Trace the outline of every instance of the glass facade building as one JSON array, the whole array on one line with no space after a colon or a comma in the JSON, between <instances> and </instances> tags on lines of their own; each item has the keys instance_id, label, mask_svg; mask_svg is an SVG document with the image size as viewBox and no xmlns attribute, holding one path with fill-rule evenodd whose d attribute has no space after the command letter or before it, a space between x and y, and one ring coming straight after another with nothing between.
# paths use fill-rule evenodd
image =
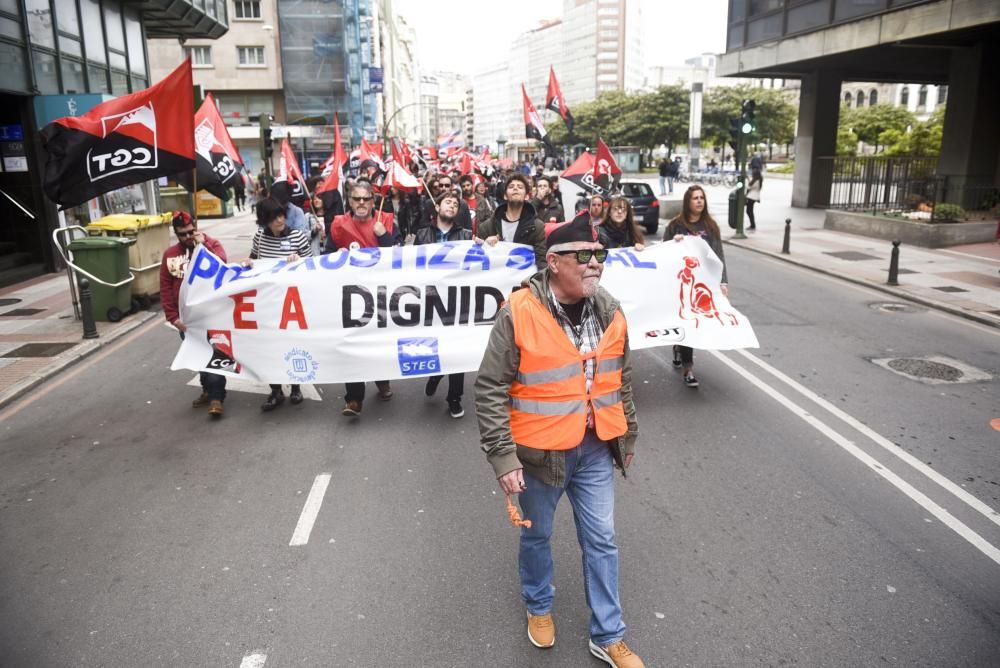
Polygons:
<instances>
[{"instance_id":1,"label":"glass facade building","mask_svg":"<svg viewBox=\"0 0 1000 668\"><path fill-rule=\"evenodd\" d=\"M151 85L146 40L150 37L216 37L228 31L228 12L225 0L0 0L0 155L0 214L7 223L0 228L0 286L56 267L48 235L61 221L55 207L42 193L41 183L46 161L38 130L57 117L80 115L105 99L141 90Z\"/></svg>"}]
</instances>

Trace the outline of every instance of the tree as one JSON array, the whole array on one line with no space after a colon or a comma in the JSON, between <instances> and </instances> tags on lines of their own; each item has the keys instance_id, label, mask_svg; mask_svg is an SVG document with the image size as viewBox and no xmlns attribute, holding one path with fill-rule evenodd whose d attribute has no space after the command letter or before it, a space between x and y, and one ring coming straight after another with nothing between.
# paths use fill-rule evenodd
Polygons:
<instances>
[{"instance_id":1,"label":"tree","mask_svg":"<svg viewBox=\"0 0 1000 668\"><path fill-rule=\"evenodd\" d=\"M768 147L769 159L773 154L773 145L778 144L787 144L793 141L797 113L795 107L787 101L785 93L779 89L762 89L743 84L736 86L721 86L710 89L705 97L702 116L702 136L703 144L722 147L723 159L729 139L730 119L740 118L743 99L755 100L755 129L748 141L754 143L765 143Z\"/></svg>"},{"instance_id":2,"label":"tree","mask_svg":"<svg viewBox=\"0 0 1000 668\"><path fill-rule=\"evenodd\" d=\"M888 134L887 139L896 138L917 123L914 115L904 108L885 104L878 104L873 106L856 108L850 108L845 105L841 107L838 129L846 129L855 134L860 141L873 145L877 154L880 146L886 148L881 136L887 131L894 130L900 134Z\"/></svg>"}]
</instances>

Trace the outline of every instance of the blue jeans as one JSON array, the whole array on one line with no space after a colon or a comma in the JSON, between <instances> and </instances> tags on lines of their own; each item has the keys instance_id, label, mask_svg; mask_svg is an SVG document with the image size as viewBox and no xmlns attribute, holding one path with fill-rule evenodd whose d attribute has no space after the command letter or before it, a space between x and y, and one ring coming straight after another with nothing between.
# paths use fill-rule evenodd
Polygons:
<instances>
[{"instance_id":1,"label":"blue jeans","mask_svg":"<svg viewBox=\"0 0 1000 668\"><path fill-rule=\"evenodd\" d=\"M522 597L530 614L540 615L551 611L554 594L552 583L553 567L550 539L553 531L553 518L558 501L565 492L571 505L581 548L586 599L591 610L590 637L597 645L606 646L623 639L625 631L618 591L619 560L614 531L614 506L613 461L608 446L589 431L580 445L566 452L565 487L548 486L530 475L525 475L526 490L521 493L519 499L524 518L532 521L532 527L520 529L519 570L522 587Z\"/></svg>"}]
</instances>

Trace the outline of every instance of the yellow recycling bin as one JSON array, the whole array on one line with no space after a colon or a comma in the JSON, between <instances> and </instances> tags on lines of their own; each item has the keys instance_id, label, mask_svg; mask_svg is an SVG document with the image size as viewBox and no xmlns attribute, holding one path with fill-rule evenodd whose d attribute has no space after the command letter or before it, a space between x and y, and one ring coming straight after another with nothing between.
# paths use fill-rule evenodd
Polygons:
<instances>
[{"instance_id":1,"label":"yellow recycling bin","mask_svg":"<svg viewBox=\"0 0 1000 668\"><path fill-rule=\"evenodd\" d=\"M142 308L148 306L151 298L159 294L159 268L163 253L171 244L171 213L153 215L115 214L106 216L86 226L90 236L128 237L136 241L129 246L129 268L136 277L131 285L131 293Z\"/></svg>"}]
</instances>

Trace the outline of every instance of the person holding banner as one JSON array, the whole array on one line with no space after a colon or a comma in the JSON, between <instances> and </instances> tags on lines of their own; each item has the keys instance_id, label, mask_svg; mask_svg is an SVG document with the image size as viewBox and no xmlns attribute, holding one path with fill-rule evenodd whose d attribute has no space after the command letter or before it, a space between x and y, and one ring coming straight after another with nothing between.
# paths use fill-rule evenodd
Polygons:
<instances>
[{"instance_id":1,"label":"person holding banner","mask_svg":"<svg viewBox=\"0 0 1000 668\"><path fill-rule=\"evenodd\" d=\"M554 646L556 634L552 613L554 595L551 539L556 504L565 493L571 505L583 555L584 585L591 612L589 650L609 665L621 668L641 668L644 662L627 647L618 588L619 561L614 529L614 467L617 462L624 473L632 461L638 431L632 390L627 325L619 302L599 286L607 251L593 240L593 230L586 215L552 229L546 243L546 268L531 278L526 289L516 290L498 314L475 383L477 411L482 447L505 494L518 494L525 521L520 533L519 566L522 598L527 608L527 631L530 642L541 649Z\"/></svg>"},{"instance_id":2,"label":"person holding banner","mask_svg":"<svg viewBox=\"0 0 1000 668\"><path fill-rule=\"evenodd\" d=\"M557 196L552 183L553 179L552 177L541 175L536 180L535 199L531 200L536 212L537 216L543 223L556 222L562 222L566 221L563 207Z\"/></svg>"},{"instance_id":3,"label":"person holding banner","mask_svg":"<svg viewBox=\"0 0 1000 668\"><path fill-rule=\"evenodd\" d=\"M372 185L366 181L358 180L351 185L348 202L352 212L335 218L331 226L331 231L327 239L327 246L331 252L339 249L358 248L388 247L399 245L401 239L392 214L375 211ZM342 411L343 416L355 417L360 415L365 395L365 382L347 382L345 386L345 405ZM388 401L393 395L389 381L376 381L379 400Z\"/></svg>"},{"instance_id":4,"label":"person holding banner","mask_svg":"<svg viewBox=\"0 0 1000 668\"><path fill-rule=\"evenodd\" d=\"M598 228L602 245L606 248L622 248L633 247L641 252L645 247L643 233L635 222L632 206L627 198L620 196L615 196L611 198L608 210L608 215L603 225Z\"/></svg>"},{"instance_id":5,"label":"person holding banner","mask_svg":"<svg viewBox=\"0 0 1000 668\"><path fill-rule=\"evenodd\" d=\"M250 258L243 261L243 267L252 267L252 260L277 258L284 259L290 263L295 262L304 257L313 256L309 237L299 229L291 229L286 222L286 208L270 197L258 203L257 210L257 223L259 227L251 242ZM261 406L262 411L269 412L284 402L284 393L281 384L270 384L271 393ZM291 384L289 397L292 404L299 404L304 400L299 385Z\"/></svg>"},{"instance_id":6,"label":"person holding banner","mask_svg":"<svg viewBox=\"0 0 1000 668\"><path fill-rule=\"evenodd\" d=\"M172 226L179 243L166 249L163 254L160 269L160 298L166 320L179 331L182 341L188 328L180 319L179 310L179 294L192 255L197 245L202 244L222 261L226 263L226 254L221 242L197 230L197 222L187 212L178 211L173 214ZM192 407L198 408L208 406L209 416L218 417L223 415L223 404L226 394L226 376L201 371L199 375L202 389L201 395L192 402Z\"/></svg>"},{"instance_id":7,"label":"person holding banner","mask_svg":"<svg viewBox=\"0 0 1000 668\"><path fill-rule=\"evenodd\" d=\"M437 202L437 213L434 227L422 227L407 238L407 242L416 245L473 240L472 233L456 224L460 201L459 196L453 190L442 194ZM457 419L465 416L461 402L464 391L464 373L453 373L448 375L448 389L446 399L451 417ZM429 397L434 395L443 376L437 375L428 378L425 388L425 394Z\"/></svg>"},{"instance_id":8,"label":"person holding banner","mask_svg":"<svg viewBox=\"0 0 1000 668\"><path fill-rule=\"evenodd\" d=\"M476 236L492 246L499 241L507 241L533 246L536 266L540 270L546 266L545 253L545 239L544 224L537 219L534 207L527 201L530 190L530 183L527 177L519 173L515 173L507 178L504 190L504 202L498 205L492 218L478 223Z\"/></svg>"},{"instance_id":9,"label":"person holding banner","mask_svg":"<svg viewBox=\"0 0 1000 668\"><path fill-rule=\"evenodd\" d=\"M723 263L722 276L720 287L723 294L728 297L728 281L720 229L713 217L709 214L704 190L698 185L693 185L687 188L683 197L681 213L669 222L664 233L663 240L680 241L689 236L696 236L705 241ZM690 388L698 388L699 382L693 373L693 348L676 344L673 348L673 364L675 368L681 368L683 373L683 383Z\"/></svg>"}]
</instances>

